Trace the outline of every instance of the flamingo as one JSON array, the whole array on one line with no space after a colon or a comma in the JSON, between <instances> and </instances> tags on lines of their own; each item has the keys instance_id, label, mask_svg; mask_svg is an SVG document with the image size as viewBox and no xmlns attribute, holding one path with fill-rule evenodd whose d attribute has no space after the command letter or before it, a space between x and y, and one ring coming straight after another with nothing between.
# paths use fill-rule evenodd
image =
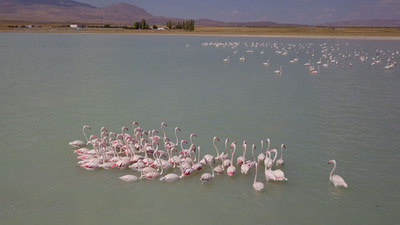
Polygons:
<instances>
[{"instance_id":1,"label":"flamingo","mask_svg":"<svg viewBox=\"0 0 400 225\"><path fill-rule=\"evenodd\" d=\"M210 165L212 173L213 174L207 173L205 173L201 175L200 180L202 183L203 185L206 181L207 183L210 182L214 177L214 170L212 166L212 162L210 162L206 161L206 163Z\"/></svg>"},{"instance_id":2,"label":"flamingo","mask_svg":"<svg viewBox=\"0 0 400 225\"><path fill-rule=\"evenodd\" d=\"M241 166L241 173L247 175L248 172L250 168L249 164L246 162L245 155L247 150L247 146L244 141L243 150L243 162Z\"/></svg>"},{"instance_id":3,"label":"flamingo","mask_svg":"<svg viewBox=\"0 0 400 225\"><path fill-rule=\"evenodd\" d=\"M261 140L261 153L258 155L257 160L258 163L263 162L264 162L264 161L266 157L266 155L262 152L263 146L263 142L265 141ZM269 151L270 145L270 139L268 139L270 138L266 139L267 145L268 143L267 150L265 151Z\"/></svg>"},{"instance_id":4,"label":"flamingo","mask_svg":"<svg viewBox=\"0 0 400 225\"><path fill-rule=\"evenodd\" d=\"M223 161L228 158L228 153L226 152L221 152L219 156L216 157L218 158L222 161ZM227 151L227 145L229 141L229 138L226 138L225 143L225 151Z\"/></svg>"},{"instance_id":5,"label":"flamingo","mask_svg":"<svg viewBox=\"0 0 400 225\"><path fill-rule=\"evenodd\" d=\"M277 166L282 166L284 164L283 155L283 149L287 148L286 147L286 146L287 145L283 144L281 146L281 154L280 159L277 160L276 163Z\"/></svg>"},{"instance_id":6,"label":"flamingo","mask_svg":"<svg viewBox=\"0 0 400 225\"><path fill-rule=\"evenodd\" d=\"M227 63L227 61L228 63L230 59L229 56L228 57L223 60L223 61Z\"/></svg>"},{"instance_id":7,"label":"flamingo","mask_svg":"<svg viewBox=\"0 0 400 225\"><path fill-rule=\"evenodd\" d=\"M288 180L285 176L284 172L282 170L278 169L277 170L273 170L274 173L277 181L286 181Z\"/></svg>"},{"instance_id":8,"label":"flamingo","mask_svg":"<svg viewBox=\"0 0 400 225\"><path fill-rule=\"evenodd\" d=\"M188 149L190 150L194 152L195 152L196 148L196 145L193 144L193 139L191 138L196 137L197 137L197 134L195 133L191 133L190 135L190 139L191 147ZM195 156L194 158L196 158Z\"/></svg>"},{"instance_id":9,"label":"flamingo","mask_svg":"<svg viewBox=\"0 0 400 225\"><path fill-rule=\"evenodd\" d=\"M230 145L230 149L234 148L233 149L231 158L231 162L230 165L227 169L227 173L230 177L231 176L235 175L236 171L236 167L234 165L233 167L233 162L234 154L236 150L236 141L235 141Z\"/></svg>"},{"instance_id":10,"label":"flamingo","mask_svg":"<svg viewBox=\"0 0 400 225\"><path fill-rule=\"evenodd\" d=\"M89 142L89 141L86 135L85 130L86 129L91 129L91 127L87 125L84 125L82 129L82 131L86 140L86 144L84 141L79 140L75 140L71 142L69 142L69 146L70 145L76 148L82 148L82 147L87 145Z\"/></svg>"},{"instance_id":11,"label":"flamingo","mask_svg":"<svg viewBox=\"0 0 400 225\"><path fill-rule=\"evenodd\" d=\"M224 172L224 168L222 164L223 162L223 158L222 160L221 158L222 154L222 152L220 156L219 153L219 152L217 147L215 143L215 140L220 140L216 135L213 140L213 144L216 151L217 156L214 158L219 159L221 159L221 162L221 164L218 164L214 169L213 167L213 172L220 174L222 174Z\"/></svg>"},{"instance_id":12,"label":"flamingo","mask_svg":"<svg viewBox=\"0 0 400 225\"><path fill-rule=\"evenodd\" d=\"M317 70L314 69L309 72L312 74L319 74L320 72L320 68L319 65Z\"/></svg>"},{"instance_id":13,"label":"flamingo","mask_svg":"<svg viewBox=\"0 0 400 225\"><path fill-rule=\"evenodd\" d=\"M253 183L253 188L257 191L262 191L264 188L264 184L261 182L257 182L257 177L258 167L258 163L256 162L255 165L255 175ZM254 143L252 146L252 153L253 159L255 162L254 150L256 147Z\"/></svg>"},{"instance_id":14,"label":"flamingo","mask_svg":"<svg viewBox=\"0 0 400 225\"><path fill-rule=\"evenodd\" d=\"M142 174L140 178L150 179L154 179L158 177L163 174L163 167L161 166L161 172L156 171L154 168L150 167L146 167L140 170L140 171ZM144 172L146 168L150 168L155 170L150 170L149 172L145 173ZM161 162L159 161L158 162L160 166L161 164ZM155 159L158 160L158 159L159 158Z\"/></svg>"},{"instance_id":15,"label":"flamingo","mask_svg":"<svg viewBox=\"0 0 400 225\"><path fill-rule=\"evenodd\" d=\"M334 184L335 187L339 187L342 186L346 188L348 187L347 183L345 181L341 176L337 175L333 175L333 173L336 168L336 162L335 160L331 160L327 163L330 164L332 164L333 162L334 166L329 176L330 181Z\"/></svg>"},{"instance_id":16,"label":"flamingo","mask_svg":"<svg viewBox=\"0 0 400 225\"><path fill-rule=\"evenodd\" d=\"M272 180L275 181L276 179L275 174L272 170L272 169L267 167L266 165L265 168L265 173L266 181ZM271 161L270 152L268 150L267 154L269 156L265 159L268 161L264 164L267 165L268 165L268 162Z\"/></svg>"},{"instance_id":17,"label":"flamingo","mask_svg":"<svg viewBox=\"0 0 400 225\"><path fill-rule=\"evenodd\" d=\"M216 136L214 136L213 140L213 144L214 148L216 151L216 155L215 159L220 159L220 155L217 147L215 141L218 141L219 143L220 139Z\"/></svg>"},{"instance_id":18,"label":"flamingo","mask_svg":"<svg viewBox=\"0 0 400 225\"><path fill-rule=\"evenodd\" d=\"M198 171L200 171L202 168L202 164L198 162L199 163L194 163L194 165L192 165L193 170ZM198 159L200 159L200 146L197 146L198 152Z\"/></svg>"},{"instance_id":19,"label":"flamingo","mask_svg":"<svg viewBox=\"0 0 400 225\"><path fill-rule=\"evenodd\" d=\"M224 167L228 167L230 164L230 159L228 157L228 153L224 152L222 154L221 152L221 157L222 163ZM226 138L225 143L225 149L227 152L228 148L227 145L229 141L229 138ZM223 158L225 159L222 159Z\"/></svg>"},{"instance_id":20,"label":"flamingo","mask_svg":"<svg viewBox=\"0 0 400 225\"><path fill-rule=\"evenodd\" d=\"M127 182L137 181L138 179L138 177L134 175L125 175L118 178L122 180L124 181Z\"/></svg>"},{"instance_id":21,"label":"flamingo","mask_svg":"<svg viewBox=\"0 0 400 225\"><path fill-rule=\"evenodd\" d=\"M163 137L165 141L166 135L164 128L164 125L166 128L167 124L168 123L162 122L161 125L161 129L163 133Z\"/></svg>"},{"instance_id":22,"label":"flamingo","mask_svg":"<svg viewBox=\"0 0 400 225\"><path fill-rule=\"evenodd\" d=\"M276 70L272 72L275 74L282 74L282 67L281 65L279 70Z\"/></svg>"},{"instance_id":23,"label":"flamingo","mask_svg":"<svg viewBox=\"0 0 400 225\"><path fill-rule=\"evenodd\" d=\"M169 182L174 182L180 179L180 176L174 173L170 173L160 178L160 181L165 181L171 183Z\"/></svg>"},{"instance_id":24,"label":"flamingo","mask_svg":"<svg viewBox=\"0 0 400 225\"><path fill-rule=\"evenodd\" d=\"M207 154L203 156L203 158L200 162L200 163L204 164L208 164L205 162L215 163L215 157L213 155ZM218 140L219 142L219 138L216 136L214 136L213 140L213 144L215 147L215 141ZM216 151L218 151L217 148Z\"/></svg>"},{"instance_id":25,"label":"flamingo","mask_svg":"<svg viewBox=\"0 0 400 225\"><path fill-rule=\"evenodd\" d=\"M242 150L243 154L237 158L237 165L243 164L245 161L245 156L244 158L245 153L245 149L247 146L247 144L245 140L244 139L242 146Z\"/></svg>"},{"instance_id":26,"label":"flamingo","mask_svg":"<svg viewBox=\"0 0 400 225\"><path fill-rule=\"evenodd\" d=\"M269 169L270 168L272 168L274 162L275 162L277 155L277 151L276 149L272 149L268 151L269 153L268 155L267 153L266 159L264 161L265 167ZM272 152L276 153L274 155L274 159L272 160L270 160L271 155L271 151Z\"/></svg>"}]
</instances>

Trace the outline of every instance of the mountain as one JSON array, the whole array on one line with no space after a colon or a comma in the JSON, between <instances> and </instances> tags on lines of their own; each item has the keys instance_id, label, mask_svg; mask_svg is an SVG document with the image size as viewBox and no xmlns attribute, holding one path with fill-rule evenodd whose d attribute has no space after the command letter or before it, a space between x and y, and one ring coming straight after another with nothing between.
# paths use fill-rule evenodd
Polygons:
<instances>
[{"instance_id":1,"label":"mountain","mask_svg":"<svg viewBox=\"0 0 400 225\"><path fill-rule=\"evenodd\" d=\"M86 6L94 8L94 6L90 6L89 4L77 2L72 0L0 0L0 2L7 2L13 4L30 5L41 4L59 6L71 7L76 6Z\"/></svg>"},{"instance_id":2,"label":"mountain","mask_svg":"<svg viewBox=\"0 0 400 225\"><path fill-rule=\"evenodd\" d=\"M110 23L131 24L144 18L149 23L163 22L164 25L168 18L154 16L143 9L126 3L121 3L99 8L87 4L81 3L71 0L0 0L0 20L17 21L42 22L64 22L87 23Z\"/></svg>"},{"instance_id":3,"label":"mountain","mask_svg":"<svg viewBox=\"0 0 400 225\"><path fill-rule=\"evenodd\" d=\"M329 23L321 24L321 26L327 26L346 27L400 27L400 19L391 19L393 20L385 19L376 19L374 20L357 20L341 21Z\"/></svg>"},{"instance_id":4,"label":"mountain","mask_svg":"<svg viewBox=\"0 0 400 225\"><path fill-rule=\"evenodd\" d=\"M37 22L79 23L124 24L122 25L130 24L145 19L148 24L166 24L167 20L178 21L186 20L187 19L155 16L141 8L130 4L124 3L115 4L105 7L96 7L88 4L70 0L0 0L0 20L5 21L23 21L32 23ZM395 20L362 20L342 21L330 23L320 24L320 26L343 26L347 27L351 26L368 27L372 26L383 27L400 27L400 19ZM279 26L297 26L300 24L281 24L269 21L257 22L224 22L207 19L198 19L194 21L196 25L217 26L239 26L256 27Z\"/></svg>"},{"instance_id":5,"label":"mountain","mask_svg":"<svg viewBox=\"0 0 400 225\"><path fill-rule=\"evenodd\" d=\"M7 21L45 22L81 23L96 23L127 24L131 24L144 18L148 24L165 24L169 20L176 21L187 20L182 18L173 18L169 17L155 16L143 9L133 5L125 3L121 3L99 8L91 5L71 0L0 0L0 20ZM196 25L221 26L276 26L279 24L272 22L250 22L246 23L232 22L224 22L206 19L199 19L195 21Z\"/></svg>"}]
</instances>

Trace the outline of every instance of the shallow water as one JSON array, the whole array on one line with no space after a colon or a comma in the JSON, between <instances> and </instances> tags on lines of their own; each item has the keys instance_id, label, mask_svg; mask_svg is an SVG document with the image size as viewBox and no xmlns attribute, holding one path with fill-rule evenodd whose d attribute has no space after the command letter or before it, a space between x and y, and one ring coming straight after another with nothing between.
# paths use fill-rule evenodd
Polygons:
<instances>
[{"instance_id":1,"label":"shallow water","mask_svg":"<svg viewBox=\"0 0 400 225\"><path fill-rule=\"evenodd\" d=\"M385 71L386 60L392 55L392 60L399 61L399 41L228 37L162 36L99 34L13 34L0 34L0 100L1 104L0 135L1 203L0 224L117 224L121 223L176 224L186 223L201 224L397 224L400 198L399 155L397 149L400 145L400 75L399 66ZM254 169L246 176L239 174L232 178L225 175L217 175L211 183L202 185L197 175L170 184L157 181L122 182L118 176L135 173L129 170L104 170L88 171L76 166L77 158L68 142L77 139L84 139L81 129L85 123L93 128L87 133L98 135L102 125L110 131L120 132L122 126L129 126L136 120L145 130L159 129L162 121L168 122L167 135L173 139L173 129L177 126L183 129L179 136L187 140L193 131L199 136L193 141L201 147L202 155L215 152L212 145L213 135L222 138L218 146L222 151L225 138L257 145L259 154L260 140L270 138L272 148L279 148L282 143L286 143L284 172L289 181L282 183L266 182L261 165L257 179L265 184L264 192L258 193L252 189ZM318 61L324 48L339 62L320 68L320 74L311 75L303 63ZM335 158L338 164L336 170L348 183L349 189L335 188L327 178L332 168L327 162ZM217 46L212 43L240 42L237 48ZM372 58L376 56L378 49L382 64L371 66ZM284 67L280 76L272 73L280 66ZM288 51L286 57L275 52L283 49ZM368 60L360 62L361 55L368 55ZM270 62L269 68L262 65L268 58ZM299 63L288 63L296 56ZM222 62L229 55L229 63ZM245 55L246 61L238 60Z\"/></svg>"}]
</instances>

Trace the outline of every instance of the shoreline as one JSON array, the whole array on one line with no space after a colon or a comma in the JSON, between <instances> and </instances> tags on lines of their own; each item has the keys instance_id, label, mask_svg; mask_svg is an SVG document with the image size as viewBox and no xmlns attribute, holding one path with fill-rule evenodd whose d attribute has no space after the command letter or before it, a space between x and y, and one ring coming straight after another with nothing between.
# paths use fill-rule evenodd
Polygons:
<instances>
[{"instance_id":1,"label":"shoreline","mask_svg":"<svg viewBox=\"0 0 400 225\"><path fill-rule=\"evenodd\" d=\"M364 28L362 31L354 32L347 31L352 28L345 28L348 30L343 30L344 32L332 30L318 30L314 31L304 30L298 30L298 28L264 28L220 27L201 27L193 31L167 30L162 31L152 30L130 30L119 28L79 28L81 29L58 27L22 28L8 28L0 27L0 33L45 33L52 34L57 33L80 34L118 34L141 35L161 35L198 36L221 37L248 37L271 38L291 38L314 39L330 39L353 40L367 40L400 41L400 28L390 29L391 33L388 34L387 29L389 28L380 28L382 29L386 29L384 35L381 35L376 32L367 32L363 30L374 29L377 28Z\"/></svg>"}]
</instances>

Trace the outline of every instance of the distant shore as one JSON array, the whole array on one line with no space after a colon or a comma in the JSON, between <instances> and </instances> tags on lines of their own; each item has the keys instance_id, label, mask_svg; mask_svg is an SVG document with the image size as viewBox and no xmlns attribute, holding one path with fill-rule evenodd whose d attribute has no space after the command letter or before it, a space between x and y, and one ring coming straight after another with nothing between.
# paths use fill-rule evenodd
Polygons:
<instances>
[{"instance_id":1,"label":"distant shore","mask_svg":"<svg viewBox=\"0 0 400 225\"><path fill-rule=\"evenodd\" d=\"M86 33L127 34L163 35L181 35L204 36L225 36L248 37L277 37L300 38L337 39L384 40L400 40L400 28L392 27L314 27L310 26L290 27L230 27L196 26L194 31L172 30L139 30L119 28L71 28L67 25L53 24L31 25L27 26L18 24L16 25L10 25L11 23L0 23L0 33Z\"/></svg>"}]
</instances>

